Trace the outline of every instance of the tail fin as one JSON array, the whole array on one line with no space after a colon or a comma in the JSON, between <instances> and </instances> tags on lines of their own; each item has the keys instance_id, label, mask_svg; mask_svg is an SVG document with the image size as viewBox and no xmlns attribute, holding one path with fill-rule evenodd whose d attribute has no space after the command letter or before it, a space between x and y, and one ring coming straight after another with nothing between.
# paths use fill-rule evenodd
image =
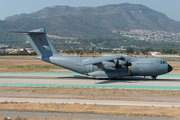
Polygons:
<instances>
[{"instance_id":1,"label":"tail fin","mask_svg":"<svg viewBox=\"0 0 180 120\"><path fill-rule=\"evenodd\" d=\"M41 29L38 29L27 32L13 31L13 33L24 33L24 34L34 49L38 55L39 56L53 56L55 54L59 54L53 45L50 41L46 34L45 30L43 28L39 28Z\"/></svg>"}]
</instances>

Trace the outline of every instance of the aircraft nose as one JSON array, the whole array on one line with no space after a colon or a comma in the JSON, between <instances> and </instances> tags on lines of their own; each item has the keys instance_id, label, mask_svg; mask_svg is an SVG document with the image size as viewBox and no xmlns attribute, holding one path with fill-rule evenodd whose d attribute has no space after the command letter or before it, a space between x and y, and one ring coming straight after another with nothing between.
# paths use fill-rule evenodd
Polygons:
<instances>
[{"instance_id":1,"label":"aircraft nose","mask_svg":"<svg viewBox=\"0 0 180 120\"><path fill-rule=\"evenodd\" d=\"M172 67L168 64L168 72L171 72L172 71Z\"/></svg>"}]
</instances>

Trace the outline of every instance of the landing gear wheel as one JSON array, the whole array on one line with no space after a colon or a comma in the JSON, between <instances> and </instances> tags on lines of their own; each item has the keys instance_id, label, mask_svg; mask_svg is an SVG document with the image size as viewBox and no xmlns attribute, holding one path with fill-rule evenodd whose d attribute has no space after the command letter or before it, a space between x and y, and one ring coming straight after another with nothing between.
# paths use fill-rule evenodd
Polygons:
<instances>
[{"instance_id":1,"label":"landing gear wheel","mask_svg":"<svg viewBox=\"0 0 180 120\"><path fill-rule=\"evenodd\" d=\"M156 80L156 77L158 76L151 76L152 80Z\"/></svg>"}]
</instances>

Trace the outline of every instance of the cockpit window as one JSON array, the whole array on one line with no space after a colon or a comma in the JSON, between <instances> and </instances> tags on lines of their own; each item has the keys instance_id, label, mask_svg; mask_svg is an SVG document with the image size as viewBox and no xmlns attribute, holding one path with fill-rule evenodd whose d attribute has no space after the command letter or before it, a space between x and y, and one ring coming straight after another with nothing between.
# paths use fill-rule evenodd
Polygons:
<instances>
[{"instance_id":1,"label":"cockpit window","mask_svg":"<svg viewBox=\"0 0 180 120\"><path fill-rule=\"evenodd\" d=\"M161 64L167 64L167 62L165 61L160 61Z\"/></svg>"}]
</instances>

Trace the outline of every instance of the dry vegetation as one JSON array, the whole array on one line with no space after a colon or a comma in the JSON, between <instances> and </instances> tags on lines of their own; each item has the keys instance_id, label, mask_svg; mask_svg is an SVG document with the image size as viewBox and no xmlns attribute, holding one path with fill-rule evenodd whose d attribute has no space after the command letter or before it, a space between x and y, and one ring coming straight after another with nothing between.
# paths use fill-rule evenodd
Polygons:
<instances>
[{"instance_id":1,"label":"dry vegetation","mask_svg":"<svg viewBox=\"0 0 180 120\"><path fill-rule=\"evenodd\" d=\"M0 56L0 59L38 59L36 57L38 56L24 56L18 55L16 56Z\"/></svg>"},{"instance_id":2,"label":"dry vegetation","mask_svg":"<svg viewBox=\"0 0 180 120\"><path fill-rule=\"evenodd\" d=\"M0 72L54 72L52 71L60 72L62 72L58 70L60 69L64 69L60 67L52 64L41 61L31 61L15 60L4 60L6 61L1 60L0 63Z\"/></svg>"},{"instance_id":3,"label":"dry vegetation","mask_svg":"<svg viewBox=\"0 0 180 120\"><path fill-rule=\"evenodd\" d=\"M95 88L77 88L71 87L73 88L59 87L26 87L0 86L0 97L8 97L27 98L39 98L66 99L89 99L96 100L112 100L137 101L141 101L156 102L154 101L161 102L179 102L180 100L180 91L172 90L148 90L128 89L115 89Z\"/></svg>"},{"instance_id":4,"label":"dry vegetation","mask_svg":"<svg viewBox=\"0 0 180 120\"><path fill-rule=\"evenodd\" d=\"M171 74L180 74L180 63L169 63L173 68L172 72L168 73Z\"/></svg>"},{"instance_id":5,"label":"dry vegetation","mask_svg":"<svg viewBox=\"0 0 180 120\"><path fill-rule=\"evenodd\" d=\"M27 103L7 102L3 102L1 103L0 104L1 106L0 111L11 111L30 112L48 112L67 113L79 113L98 114L114 115L133 116L142 116L161 117L165 117L180 118L180 108L173 107L147 107L129 106L119 106L101 105L90 105L82 104L74 103L76 104L57 103Z\"/></svg>"},{"instance_id":6,"label":"dry vegetation","mask_svg":"<svg viewBox=\"0 0 180 120\"><path fill-rule=\"evenodd\" d=\"M8 116L0 116L0 120L82 120L80 119L75 119L71 118L73 119L69 118L31 118L25 117L27 118L21 117L10 117L10 119L7 119Z\"/></svg>"}]
</instances>

